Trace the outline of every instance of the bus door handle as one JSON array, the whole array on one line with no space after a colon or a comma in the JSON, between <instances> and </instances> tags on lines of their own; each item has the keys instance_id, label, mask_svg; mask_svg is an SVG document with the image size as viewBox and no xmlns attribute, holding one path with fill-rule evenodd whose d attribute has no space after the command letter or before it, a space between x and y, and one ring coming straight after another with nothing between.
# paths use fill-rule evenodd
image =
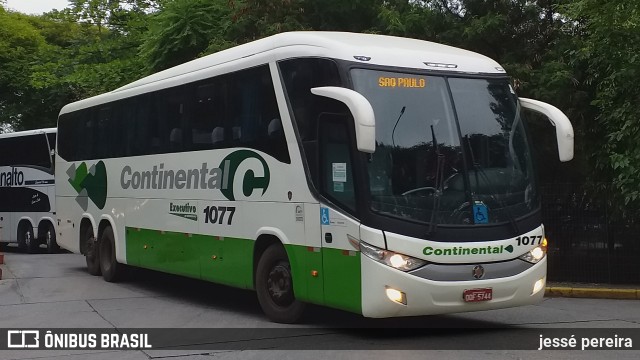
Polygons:
<instances>
[{"instance_id":1,"label":"bus door handle","mask_svg":"<svg viewBox=\"0 0 640 360\"><path fill-rule=\"evenodd\" d=\"M332 243L332 234L328 232L325 235L325 242L328 243Z\"/></svg>"}]
</instances>

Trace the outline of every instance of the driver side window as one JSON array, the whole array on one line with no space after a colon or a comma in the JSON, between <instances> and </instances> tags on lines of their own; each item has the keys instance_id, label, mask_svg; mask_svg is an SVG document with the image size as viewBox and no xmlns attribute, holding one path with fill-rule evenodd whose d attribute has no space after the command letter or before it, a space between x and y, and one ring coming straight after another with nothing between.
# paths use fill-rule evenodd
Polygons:
<instances>
[{"instance_id":1,"label":"driver side window","mask_svg":"<svg viewBox=\"0 0 640 360\"><path fill-rule=\"evenodd\" d=\"M349 143L349 133L347 125L347 117L341 114L334 114L327 113L319 115L320 160L322 177L321 186L321 192L328 198L354 212L356 208L356 202L354 182L352 167L351 151Z\"/></svg>"}]
</instances>

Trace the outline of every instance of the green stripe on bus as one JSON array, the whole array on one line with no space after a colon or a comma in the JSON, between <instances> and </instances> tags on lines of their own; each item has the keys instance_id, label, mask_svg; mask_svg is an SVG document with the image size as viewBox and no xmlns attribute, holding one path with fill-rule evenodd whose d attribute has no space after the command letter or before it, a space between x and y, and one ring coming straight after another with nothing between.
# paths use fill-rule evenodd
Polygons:
<instances>
[{"instance_id":1,"label":"green stripe on bus","mask_svg":"<svg viewBox=\"0 0 640 360\"><path fill-rule=\"evenodd\" d=\"M324 304L324 287L322 265L322 254L319 248L295 245L290 244L285 246L290 262L293 280L294 292L297 299L307 302L322 305ZM317 271L319 275L314 277L312 271Z\"/></svg>"},{"instance_id":2,"label":"green stripe on bus","mask_svg":"<svg viewBox=\"0 0 640 360\"><path fill-rule=\"evenodd\" d=\"M253 289L253 252L255 241L250 239L223 237L126 227L126 252L128 264L159 271L196 278L241 288ZM285 245L291 266L295 294L298 299L306 302L329 306L361 314L361 284L360 253L354 251L294 245Z\"/></svg>"},{"instance_id":3,"label":"green stripe on bus","mask_svg":"<svg viewBox=\"0 0 640 360\"><path fill-rule=\"evenodd\" d=\"M360 252L346 250L327 248L323 248L324 278L325 305L361 314L362 312L362 306L361 269Z\"/></svg>"},{"instance_id":4,"label":"green stripe on bus","mask_svg":"<svg viewBox=\"0 0 640 360\"><path fill-rule=\"evenodd\" d=\"M179 275L187 276L242 288L253 288L253 266L252 257L254 241L246 239L213 236L154 230L127 227L126 244L127 262L132 265Z\"/></svg>"},{"instance_id":5,"label":"green stripe on bus","mask_svg":"<svg viewBox=\"0 0 640 360\"><path fill-rule=\"evenodd\" d=\"M286 248L290 261L294 283L294 292L297 298L303 301L328 306L361 314L362 310L361 287L361 273L360 252L339 249L312 247L293 245L287 245ZM317 271L319 276L313 276L313 271Z\"/></svg>"}]
</instances>

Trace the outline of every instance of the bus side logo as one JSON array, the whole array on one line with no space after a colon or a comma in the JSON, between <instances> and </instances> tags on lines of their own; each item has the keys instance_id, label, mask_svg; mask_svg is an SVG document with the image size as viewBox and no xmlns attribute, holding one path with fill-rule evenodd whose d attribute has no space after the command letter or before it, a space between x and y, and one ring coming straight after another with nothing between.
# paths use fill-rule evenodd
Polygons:
<instances>
[{"instance_id":1,"label":"bus side logo","mask_svg":"<svg viewBox=\"0 0 640 360\"><path fill-rule=\"evenodd\" d=\"M249 150L239 150L230 154L223 159L219 167L224 169L224 176L230 180L221 190L222 195L229 200L232 201L239 197L234 189L236 175L242 176L242 195L245 197L250 197L256 189L262 189L261 196L265 194L270 182L270 173L269 168L265 160L256 152Z\"/></svg>"},{"instance_id":2,"label":"bus side logo","mask_svg":"<svg viewBox=\"0 0 640 360\"><path fill-rule=\"evenodd\" d=\"M88 208L88 203L87 198L91 200L99 209L103 209L106 203L107 191L107 178L106 167L103 161L99 161L88 170L85 162L81 163L77 168L73 165L66 171L69 178L69 182L78 194L76 201L85 212Z\"/></svg>"}]
</instances>

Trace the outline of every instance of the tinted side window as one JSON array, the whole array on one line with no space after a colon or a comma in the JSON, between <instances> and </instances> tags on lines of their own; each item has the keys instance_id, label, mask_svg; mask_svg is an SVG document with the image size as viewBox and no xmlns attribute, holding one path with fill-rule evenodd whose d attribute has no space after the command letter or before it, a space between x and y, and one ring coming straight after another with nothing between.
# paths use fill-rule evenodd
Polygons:
<instances>
[{"instance_id":1,"label":"tinted side window","mask_svg":"<svg viewBox=\"0 0 640 360\"><path fill-rule=\"evenodd\" d=\"M343 86L341 81L336 63L330 59L312 58L300 58L281 61L279 65L286 92L300 141L301 141L310 176L316 189L321 189L319 174L320 166L318 160L318 118L324 113L349 113L345 105L335 100L317 96L311 93L311 88L323 86Z\"/></svg>"},{"instance_id":2,"label":"tinted side window","mask_svg":"<svg viewBox=\"0 0 640 360\"><path fill-rule=\"evenodd\" d=\"M36 134L32 135L8 138L0 140L0 166L16 166L20 165L35 166L39 166L49 168L51 164L50 163L48 148L46 141L45 134Z\"/></svg>"},{"instance_id":3,"label":"tinted side window","mask_svg":"<svg viewBox=\"0 0 640 360\"><path fill-rule=\"evenodd\" d=\"M231 146L248 147L262 151L285 163L290 163L290 159L271 77L268 66L263 66L238 72L225 77L226 85L229 90L228 99L228 108L231 115L229 119L231 131Z\"/></svg>"},{"instance_id":4,"label":"tinted side window","mask_svg":"<svg viewBox=\"0 0 640 360\"><path fill-rule=\"evenodd\" d=\"M220 78L216 78L194 85L194 95L190 120L192 137L191 139L190 150L201 150L227 147L229 143L229 132L226 128L227 108L227 89L226 82Z\"/></svg>"},{"instance_id":5,"label":"tinted side window","mask_svg":"<svg viewBox=\"0 0 640 360\"><path fill-rule=\"evenodd\" d=\"M299 135L302 141L308 141L315 140L317 136L317 119L321 112L337 112L334 102L324 97L313 95L310 90L311 88L325 86L342 86L337 66L335 62L331 60L318 58L301 58L283 61L279 63L282 76Z\"/></svg>"},{"instance_id":6,"label":"tinted side window","mask_svg":"<svg viewBox=\"0 0 640 360\"><path fill-rule=\"evenodd\" d=\"M60 157L69 161L75 160L77 151L77 131L79 127L77 123L78 115L77 113L68 113L60 116L58 122L58 137L59 143L57 144L58 154Z\"/></svg>"},{"instance_id":7,"label":"tinted side window","mask_svg":"<svg viewBox=\"0 0 640 360\"><path fill-rule=\"evenodd\" d=\"M328 198L354 212L356 208L355 183L354 183L348 127L348 119L345 115L329 114L324 114L320 116L319 133L320 143L321 185L321 192Z\"/></svg>"},{"instance_id":8,"label":"tinted side window","mask_svg":"<svg viewBox=\"0 0 640 360\"><path fill-rule=\"evenodd\" d=\"M234 147L246 147L262 151L285 163L291 163L272 82L269 67L266 65L202 81L138 96L60 116L60 156L70 161L124 156L133 156Z\"/></svg>"}]
</instances>

